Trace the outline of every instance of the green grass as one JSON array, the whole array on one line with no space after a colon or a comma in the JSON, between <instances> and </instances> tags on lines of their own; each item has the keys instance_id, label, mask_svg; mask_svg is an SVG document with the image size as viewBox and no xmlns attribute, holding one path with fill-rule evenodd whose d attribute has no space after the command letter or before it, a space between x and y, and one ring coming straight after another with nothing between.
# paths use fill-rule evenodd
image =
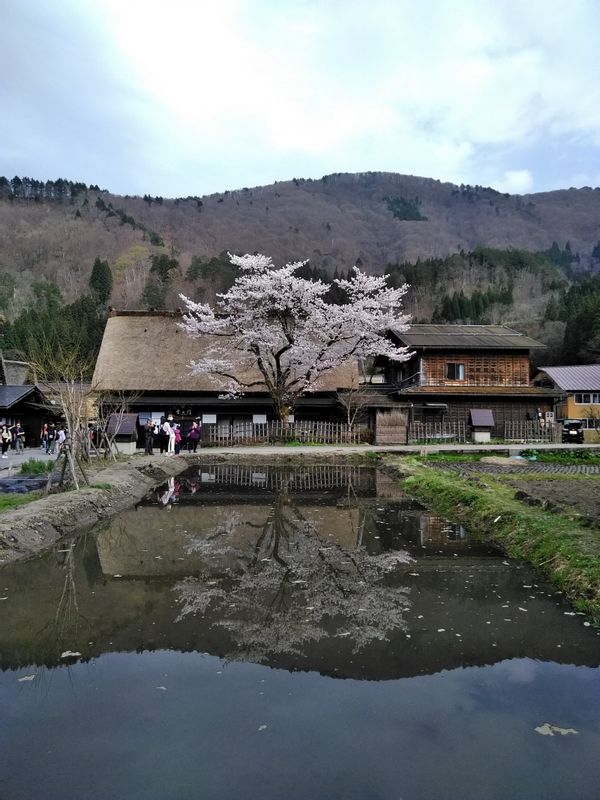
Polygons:
<instances>
[{"instance_id":1,"label":"green grass","mask_svg":"<svg viewBox=\"0 0 600 800\"><path fill-rule=\"evenodd\" d=\"M548 577L566 595L576 608L589 614L596 623L600 623L600 538L597 530L587 528L567 513L557 513L527 506L514 499L514 487L507 486L493 476L478 474L475 481L421 464L416 458L388 459L384 463L396 468L403 474L410 473L403 483L405 491L442 516L461 522L478 536L499 545L509 556L527 561Z\"/></svg>"},{"instance_id":2,"label":"green grass","mask_svg":"<svg viewBox=\"0 0 600 800\"><path fill-rule=\"evenodd\" d=\"M42 491L33 491L26 494L14 494L0 495L0 513L25 505L40 498L42 495Z\"/></svg>"},{"instance_id":3,"label":"green grass","mask_svg":"<svg viewBox=\"0 0 600 800\"><path fill-rule=\"evenodd\" d=\"M449 463L474 462L480 461L485 454L481 453L467 453L450 452L446 453L430 453L418 458L425 463L430 462L445 462Z\"/></svg>"},{"instance_id":4,"label":"green grass","mask_svg":"<svg viewBox=\"0 0 600 800\"><path fill-rule=\"evenodd\" d=\"M538 451L533 449L522 451L522 455L526 457L536 456L536 461L543 463L572 464L578 464L582 463L589 464L600 464L600 452L588 449L580 450L555 450L557 451L548 450Z\"/></svg>"},{"instance_id":5,"label":"green grass","mask_svg":"<svg viewBox=\"0 0 600 800\"><path fill-rule=\"evenodd\" d=\"M40 475L44 475L52 471L55 463L54 461L48 461L32 458L30 458L21 465L20 474L33 476Z\"/></svg>"},{"instance_id":6,"label":"green grass","mask_svg":"<svg viewBox=\"0 0 600 800\"><path fill-rule=\"evenodd\" d=\"M112 488L112 484L108 483L93 483L89 485L92 487L90 488L95 488L100 489L106 491L111 491L113 487Z\"/></svg>"}]
</instances>

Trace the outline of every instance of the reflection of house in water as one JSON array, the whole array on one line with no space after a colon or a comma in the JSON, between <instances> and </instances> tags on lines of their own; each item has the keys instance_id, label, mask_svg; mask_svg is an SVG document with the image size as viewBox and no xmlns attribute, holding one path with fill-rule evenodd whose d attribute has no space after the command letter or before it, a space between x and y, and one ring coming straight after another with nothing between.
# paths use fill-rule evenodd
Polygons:
<instances>
[{"instance_id":1,"label":"reflection of house in water","mask_svg":"<svg viewBox=\"0 0 600 800\"><path fill-rule=\"evenodd\" d=\"M363 545L371 555L391 549L408 548L413 555L437 555L445 551L468 550L472 556L489 556L490 548L473 546L462 527L431 514L401 493L399 482L370 469L319 465L289 470L243 465L204 465L188 471L157 490L135 509L121 514L98 535L97 546L103 574L137 577L157 575L184 576L208 569L217 575L226 569L235 572L252 556L258 537L270 526L281 526L296 530L305 525L324 542L348 549ZM214 543L217 539L222 546L216 559ZM210 546L210 566L204 551Z\"/></svg>"},{"instance_id":2,"label":"reflection of house in water","mask_svg":"<svg viewBox=\"0 0 600 800\"><path fill-rule=\"evenodd\" d=\"M205 490L211 486L223 490L228 489L243 492L247 489L273 491L285 489L296 494L304 491L313 492L335 490L352 491L357 494L374 494L376 490L376 470L359 466L311 465L296 469L274 468L267 465L262 466L233 464L201 466L185 473L187 486Z\"/></svg>"},{"instance_id":3,"label":"reflection of house in water","mask_svg":"<svg viewBox=\"0 0 600 800\"><path fill-rule=\"evenodd\" d=\"M428 547L433 546L437 548L443 547L451 543L454 548L458 543L470 544L467 540L466 532L462 525L444 519L431 514L421 514L419 519L420 523L420 538L419 543L424 547Z\"/></svg>"},{"instance_id":4,"label":"reflection of house in water","mask_svg":"<svg viewBox=\"0 0 600 800\"><path fill-rule=\"evenodd\" d=\"M244 555L250 555L260 534L272 517L272 506L246 504L242 505L214 505L200 509L196 506L180 506L167 516L165 512L159 513L156 507L145 506L123 513L98 534L97 546L102 572L108 576L114 575L135 577L164 575L179 576L192 574L208 567L201 543L220 536L224 536L224 552L220 559L211 558L211 567L219 571L230 570L235 571ZM324 542L334 543L348 550L357 546L360 533L360 511L358 507L334 507L302 505L298 507L300 518L306 522Z\"/></svg>"},{"instance_id":5,"label":"reflection of house in water","mask_svg":"<svg viewBox=\"0 0 600 800\"><path fill-rule=\"evenodd\" d=\"M89 658L108 652L162 649L205 652L229 658L237 649L236 633L223 625L223 606L216 602L182 617L177 586L221 586L229 617L230 578L235 579L253 555L259 561L257 573L269 573L274 565L260 566L265 551L255 549L263 531L280 534L284 581L288 558L293 570L293 547L300 548L302 574L294 571L286 585L286 598L292 603L289 623L296 626L315 603L314 593L307 602L314 554L329 550L329 564L344 567L350 559L337 558L337 547L353 549L360 540L365 548L362 564L386 550L407 548L417 561L400 564L382 582L391 591L409 592L404 625L387 630L387 639L375 639L356 656L350 636L332 634L306 644L299 652L282 650L279 641L248 658L278 667L314 670L337 677L385 679L493 663L516 657L598 665L598 639L570 618L529 571L514 567L481 545L469 543L460 528L424 511L406 497L386 498L394 489L384 477L367 470L352 475L354 483L344 482L344 470L277 471L267 468L239 468L236 483L231 469L204 467L169 484L139 507L118 517L94 536L82 537L74 551L54 553L3 568L3 622L0 652L0 667L6 669L25 664L59 664L61 650L72 649ZM317 572L316 600L331 603L332 619L339 610L339 593L328 596L329 571ZM240 611L241 628L250 617L251 602L262 598L259 590ZM369 587L357 584L357 605L368 599ZM65 586L78 601L66 608ZM316 532L323 545L305 533ZM159 498L168 495L167 506Z\"/></svg>"},{"instance_id":6,"label":"reflection of house in water","mask_svg":"<svg viewBox=\"0 0 600 800\"><path fill-rule=\"evenodd\" d=\"M227 465L196 468L162 486L135 509L123 513L98 534L97 545L102 570L105 575L149 576L154 575L187 575L209 567L204 552L205 544L211 544L210 568L217 572L228 570L235 572L246 558L250 558L260 535L268 526L282 523L296 527L307 526L323 541L351 549L361 543L363 516L357 498L375 495L374 470L352 468L318 467L286 471L245 466ZM214 541L221 538L224 545L218 559L214 558Z\"/></svg>"}]
</instances>

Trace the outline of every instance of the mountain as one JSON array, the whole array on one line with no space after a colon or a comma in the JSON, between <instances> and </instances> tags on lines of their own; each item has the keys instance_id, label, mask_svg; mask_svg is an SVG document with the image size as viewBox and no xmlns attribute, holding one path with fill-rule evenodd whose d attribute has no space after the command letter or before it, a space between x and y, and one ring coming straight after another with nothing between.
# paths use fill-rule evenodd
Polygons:
<instances>
[{"instance_id":1,"label":"mountain","mask_svg":"<svg viewBox=\"0 0 600 800\"><path fill-rule=\"evenodd\" d=\"M205 196L174 199L119 196L80 183L0 178L0 276L5 284L16 284L3 313L13 317L30 298L32 282L43 278L55 282L66 300L73 300L85 292L95 258L108 259L114 274L113 306L138 307L151 274L152 256L169 257L169 293L163 298L168 305L177 305L177 292L198 293L191 264L226 251L267 253L277 262L310 258L310 265L331 274L358 263L369 272L382 273L388 265L434 258L482 247L517 248L535 252L549 250L555 241L562 249L567 242L578 259L573 266L581 272L598 272L600 261L592 256L600 252L600 189L583 188L516 196L477 186L459 186L430 179L387 173L332 174L317 180L299 179Z\"/></svg>"}]
</instances>

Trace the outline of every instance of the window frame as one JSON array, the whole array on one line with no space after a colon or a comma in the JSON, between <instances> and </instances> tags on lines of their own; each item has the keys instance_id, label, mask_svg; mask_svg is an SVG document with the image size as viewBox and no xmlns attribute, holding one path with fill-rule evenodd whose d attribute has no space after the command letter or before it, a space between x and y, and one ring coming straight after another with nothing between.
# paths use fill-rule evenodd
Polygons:
<instances>
[{"instance_id":1,"label":"window frame","mask_svg":"<svg viewBox=\"0 0 600 800\"><path fill-rule=\"evenodd\" d=\"M464 362L446 362L446 380L459 381L465 381L465 366Z\"/></svg>"}]
</instances>

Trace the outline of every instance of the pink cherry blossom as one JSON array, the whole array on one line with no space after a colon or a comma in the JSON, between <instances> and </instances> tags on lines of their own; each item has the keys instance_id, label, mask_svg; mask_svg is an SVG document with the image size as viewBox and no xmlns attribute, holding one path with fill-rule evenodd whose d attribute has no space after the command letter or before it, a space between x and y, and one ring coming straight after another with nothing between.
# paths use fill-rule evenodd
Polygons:
<instances>
[{"instance_id":1,"label":"pink cherry blossom","mask_svg":"<svg viewBox=\"0 0 600 800\"><path fill-rule=\"evenodd\" d=\"M219 295L215 308L180 295L187 309L180 326L191 336L197 338L209 337L212 343L209 353L189 365L194 373L209 373L217 388L231 396L242 394L248 389L268 391L280 420L286 418L301 395L316 390L321 376L352 361L381 356L400 363L408 358L408 349L395 344L388 334L393 331L402 332L408 328L409 317L402 312L402 301L408 287L390 288L384 276L370 276L355 267L351 279L335 281L350 300L346 305L331 304L325 298L329 287L321 281L312 281L297 276L297 270L307 262L295 262L276 269L268 256L248 254L241 256L230 255L231 262L242 272L229 291Z\"/></svg>"}]
</instances>

